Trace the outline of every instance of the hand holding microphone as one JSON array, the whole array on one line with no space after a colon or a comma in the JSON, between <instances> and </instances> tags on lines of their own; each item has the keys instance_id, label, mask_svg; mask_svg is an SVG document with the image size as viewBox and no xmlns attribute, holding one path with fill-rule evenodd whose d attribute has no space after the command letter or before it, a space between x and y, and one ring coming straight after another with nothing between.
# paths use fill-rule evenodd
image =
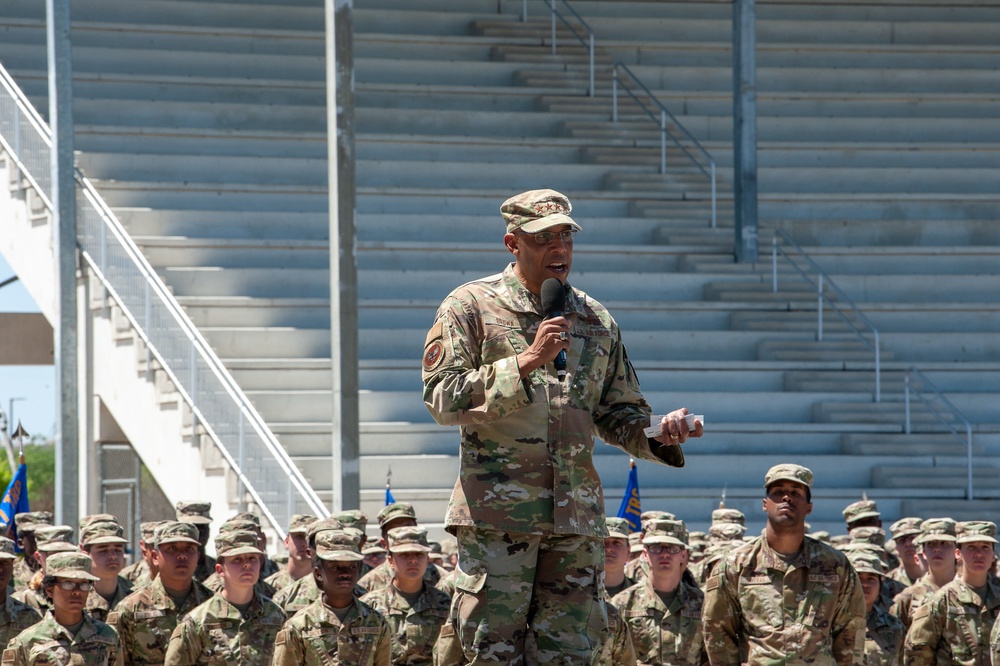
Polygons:
<instances>
[{"instance_id":1,"label":"hand holding microphone","mask_svg":"<svg viewBox=\"0 0 1000 666\"><path fill-rule=\"evenodd\" d=\"M548 278L541 285L541 304L547 320L539 329L538 335L542 335L543 329L545 323L556 323L547 321L553 319L562 319L566 297L565 286L557 278ZM560 349L553 362L560 382L566 377L566 351L569 347L569 324L563 319L565 326L560 325L559 335Z\"/></svg>"}]
</instances>

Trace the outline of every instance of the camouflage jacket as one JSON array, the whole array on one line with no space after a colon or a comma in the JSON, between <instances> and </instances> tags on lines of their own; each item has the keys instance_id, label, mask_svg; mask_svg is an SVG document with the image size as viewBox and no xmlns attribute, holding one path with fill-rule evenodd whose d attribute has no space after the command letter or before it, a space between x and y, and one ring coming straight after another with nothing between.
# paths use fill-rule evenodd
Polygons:
<instances>
[{"instance_id":1,"label":"camouflage jacket","mask_svg":"<svg viewBox=\"0 0 1000 666\"><path fill-rule=\"evenodd\" d=\"M133 588L136 589L135 583L142 578L149 579L149 566L145 559L140 559L126 567L119 572L119 576L133 583Z\"/></svg>"},{"instance_id":2,"label":"camouflage jacket","mask_svg":"<svg viewBox=\"0 0 1000 666\"><path fill-rule=\"evenodd\" d=\"M107 622L108 615L117 605L123 599L133 592L132 585L126 580L119 576L117 583L117 588L115 594L110 602L97 592L96 588L91 590L87 598L85 609L93 618L103 622Z\"/></svg>"},{"instance_id":3,"label":"camouflage jacket","mask_svg":"<svg viewBox=\"0 0 1000 666\"><path fill-rule=\"evenodd\" d=\"M433 650L442 626L448 621L451 599L446 593L425 584L423 591L414 605L410 606L391 584L383 588L366 594L361 600L382 615L388 623L394 639L392 646L392 663L397 666L428 666L432 664Z\"/></svg>"},{"instance_id":4,"label":"camouflage jacket","mask_svg":"<svg viewBox=\"0 0 1000 666\"><path fill-rule=\"evenodd\" d=\"M51 601L47 598L42 590L34 590L29 587L15 593L12 598L25 604L34 609L42 616L51 609Z\"/></svg>"},{"instance_id":5,"label":"camouflage jacket","mask_svg":"<svg viewBox=\"0 0 1000 666\"><path fill-rule=\"evenodd\" d=\"M621 585L617 586L615 590L612 590L608 588L605 581L605 594L606 600L610 601L614 596L621 592L622 592L641 581L634 580L626 575Z\"/></svg>"},{"instance_id":6,"label":"camouflage jacket","mask_svg":"<svg viewBox=\"0 0 1000 666\"><path fill-rule=\"evenodd\" d=\"M0 608L0 645L6 646L9 641L24 630L40 621L42 617L38 610L8 595L5 602Z\"/></svg>"},{"instance_id":7,"label":"camouflage jacket","mask_svg":"<svg viewBox=\"0 0 1000 666\"><path fill-rule=\"evenodd\" d=\"M905 630L899 619L892 615L876 604L867 616L865 644L865 666L899 666L902 662L902 649Z\"/></svg>"},{"instance_id":8,"label":"camouflage jacket","mask_svg":"<svg viewBox=\"0 0 1000 666\"><path fill-rule=\"evenodd\" d=\"M194 609L212 597L212 593L200 583L193 581L193 588L181 607L177 607L158 577L148 585L134 592L121 601L109 616L108 621L119 633L126 664L163 664L168 642L179 621Z\"/></svg>"},{"instance_id":9,"label":"camouflage jacket","mask_svg":"<svg viewBox=\"0 0 1000 666\"><path fill-rule=\"evenodd\" d=\"M776 664L859 664L863 661L865 614L865 604L858 577L844 554L806 535L800 554L788 565L768 544L763 535L730 552L706 583L703 615L706 648L713 665L737 665L743 662L752 666Z\"/></svg>"},{"instance_id":10,"label":"camouflage jacket","mask_svg":"<svg viewBox=\"0 0 1000 666\"><path fill-rule=\"evenodd\" d=\"M322 601L318 599L289 619L276 638L273 666L389 666L392 662L392 637L390 628L386 620L369 606L357 600L343 623Z\"/></svg>"},{"instance_id":11,"label":"camouflage jacket","mask_svg":"<svg viewBox=\"0 0 1000 666\"><path fill-rule=\"evenodd\" d=\"M296 581L289 586L278 591L274 596L272 600L282 608L289 617L316 601L321 596L321 592L317 586L314 576L310 574ZM368 592L357 584L354 590L355 596L359 598Z\"/></svg>"},{"instance_id":12,"label":"camouflage jacket","mask_svg":"<svg viewBox=\"0 0 1000 666\"><path fill-rule=\"evenodd\" d=\"M58 666L123 666L123 655L120 649L118 636L114 629L102 622L92 618L84 611L82 625L75 635L57 622L50 612L43 619L10 641L2 656L2 665L29 666L35 665Z\"/></svg>"},{"instance_id":13,"label":"camouflage jacket","mask_svg":"<svg viewBox=\"0 0 1000 666\"><path fill-rule=\"evenodd\" d=\"M628 623L624 621L619 610L612 604L608 602L605 605L607 613L608 625L608 633L605 640L598 650L595 666L621 666L625 664L630 665L637 663L636 654Z\"/></svg>"},{"instance_id":14,"label":"camouflage jacket","mask_svg":"<svg viewBox=\"0 0 1000 666\"><path fill-rule=\"evenodd\" d=\"M647 579L619 593L612 601L628 625L638 664L645 666L698 666L707 665L708 661L702 636L702 610L704 594L698 589L682 582L678 586L677 594L668 608L653 587L651 580Z\"/></svg>"},{"instance_id":15,"label":"camouflage jacket","mask_svg":"<svg viewBox=\"0 0 1000 666\"><path fill-rule=\"evenodd\" d=\"M264 582L272 587L277 592L295 582L291 577L286 567L281 569L281 570L264 579Z\"/></svg>"},{"instance_id":16,"label":"camouflage jacket","mask_svg":"<svg viewBox=\"0 0 1000 666\"><path fill-rule=\"evenodd\" d=\"M578 289L568 289L564 314L572 324L566 379L560 383L550 362L532 371L522 382L515 355L527 350L544 315L539 298L526 290L509 265L504 272L460 286L442 302L426 340L423 361L424 402L439 425L461 425L460 473L446 515L446 527L468 526L532 534L574 534L602 538L606 535L602 486L593 461L594 436L641 459L682 467L685 461L680 446L664 446L644 435L652 411L642 395L615 321L605 308Z\"/></svg>"},{"instance_id":17,"label":"camouflage jacket","mask_svg":"<svg viewBox=\"0 0 1000 666\"><path fill-rule=\"evenodd\" d=\"M940 589L933 581L929 574L925 574L921 579L901 592L894 599L889 612L900 620L906 630L910 626L914 611L932 598L935 593Z\"/></svg>"},{"instance_id":18,"label":"camouflage jacket","mask_svg":"<svg viewBox=\"0 0 1000 666\"><path fill-rule=\"evenodd\" d=\"M887 575L887 577L900 582L906 587L911 586L915 581L911 580L902 564L891 570Z\"/></svg>"},{"instance_id":19,"label":"camouflage jacket","mask_svg":"<svg viewBox=\"0 0 1000 666\"><path fill-rule=\"evenodd\" d=\"M196 664L203 664L211 666L268 666L272 656L275 638L286 618L285 614L277 605L255 593L245 618L241 615L240 611L220 594L216 594L190 612L180 621L170 637L164 661L165 666L186 666Z\"/></svg>"},{"instance_id":20,"label":"camouflage jacket","mask_svg":"<svg viewBox=\"0 0 1000 666\"><path fill-rule=\"evenodd\" d=\"M389 565L387 560L361 577L358 582L358 587L370 592L379 590L390 585L395 575L393 570ZM452 593L447 589L442 589L442 581L448 577L449 572L431 563L427 568L423 580L428 586L438 588L450 595Z\"/></svg>"},{"instance_id":21,"label":"camouflage jacket","mask_svg":"<svg viewBox=\"0 0 1000 666\"><path fill-rule=\"evenodd\" d=\"M20 591L26 589L32 578L38 569L29 566L27 558L19 557L14 566L13 571L12 580L15 590Z\"/></svg>"},{"instance_id":22,"label":"camouflage jacket","mask_svg":"<svg viewBox=\"0 0 1000 666\"><path fill-rule=\"evenodd\" d=\"M194 579L203 582L210 576L215 573L216 559L206 554L203 554L195 571Z\"/></svg>"},{"instance_id":23,"label":"camouflage jacket","mask_svg":"<svg viewBox=\"0 0 1000 666\"><path fill-rule=\"evenodd\" d=\"M957 666L988 666L990 662L990 633L1000 611L1000 586L993 577L988 580L985 604L980 598L960 577L956 578L936 592L932 598L914 611L911 625L906 635L904 646L904 662L908 665L919 666L951 664Z\"/></svg>"}]
</instances>

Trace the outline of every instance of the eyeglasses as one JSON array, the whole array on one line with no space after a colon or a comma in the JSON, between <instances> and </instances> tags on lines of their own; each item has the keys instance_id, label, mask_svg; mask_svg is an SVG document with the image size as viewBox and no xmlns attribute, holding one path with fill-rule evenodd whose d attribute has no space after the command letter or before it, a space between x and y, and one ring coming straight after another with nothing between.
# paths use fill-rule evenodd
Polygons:
<instances>
[{"instance_id":1,"label":"eyeglasses","mask_svg":"<svg viewBox=\"0 0 1000 666\"><path fill-rule=\"evenodd\" d=\"M59 580L56 585L63 590L68 591L79 590L84 592L88 592L94 589L94 583L90 581Z\"/></svg>"},{"instance_id":2,"label":"eyeglasses","mask_svg":"<svg viewBox=\"0 0 1000 666\"><path fill-rule=\"evenodd\" d=\"M576 231L571 229L558 232L552 232L546 231L534 233L528 233L520 232L519 235L530 238L537 246L545 246L557 239L562 242L569 245L573 244Z\"/></svg>"},{"instance_id":3,"label":"eyeglasses","mask_svg":"<svg viewBox=\"0 0 1000 666\"><path fill-rule=\"evenodd\" d=\"M645 546L647 552L653 555L659 555L665 553L672 555L676 555L686 549L683 546L675 544L650 544Z\"/></svg>"}]
</instances>

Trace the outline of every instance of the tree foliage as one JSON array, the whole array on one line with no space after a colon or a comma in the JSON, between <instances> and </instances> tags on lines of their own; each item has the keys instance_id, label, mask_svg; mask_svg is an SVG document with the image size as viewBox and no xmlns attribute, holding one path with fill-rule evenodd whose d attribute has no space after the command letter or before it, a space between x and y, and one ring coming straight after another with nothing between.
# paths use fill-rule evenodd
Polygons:
<instances>
[{"instance_id":1,"label":"tree foliage","mask_svg":"<svg viewBox=\"0 0 1000 666\"><path fill-rule=\"evenodd\" d=\"M32 443L25 446L24 450L25 460L28 467L28 496L31 510L44 510L53 511L55 504L55 446L50 442L40 444ZM6 454L0 454L0 493L4 492L14 473L10 470Z\"/></svg>"}]
</instances>

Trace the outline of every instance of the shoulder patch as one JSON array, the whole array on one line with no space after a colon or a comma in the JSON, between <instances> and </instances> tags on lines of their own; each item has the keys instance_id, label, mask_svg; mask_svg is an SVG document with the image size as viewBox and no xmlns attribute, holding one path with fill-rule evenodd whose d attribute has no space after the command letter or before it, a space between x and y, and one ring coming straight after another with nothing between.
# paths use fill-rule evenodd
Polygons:
<instances>
[{"instance_id":1,"label":"shoulder patch","mask_svg":"<svg viewBox=\"0 0 1000 666\"><path fill-rule=\"evenodd\" d=\"M716 589L720 586L721 576L720 574L715 574L709 578L705 585L705 590L708 591Z\"/></svg>"},{"instance_id":2,"label":"shoulder patch","mask_svg":"<svg viewBox=\"0 0 1000 666\"><path fill-rule=\"evenodd\" d=\"M427 345L424 352L422 365L424 370L428 372L434 370L442 361L444 357L443 350L443 344L440 339L436 339Z\"/></svg>"},{"instance_id":3,"label":"shoulder patch","mask_svg":"<svg viewBox=\"0 0 1000 666\"><path fill-rule=\"evenodd\" d=\"M8 648L3 651L2 656L2 663L13 663L15 662L17 650L13 648Z\"/></svg>"},{"instance_id":4,"label":"shoulder patch","mask_svg":"<svg viewBox=\"0 0 1000 666\"><path fill-rule=\"evenodd\" d=\"M912 622L922 618L926 617L930 614L931 604L929 603L924 603L913 611Z\"/></svg>"},{"instance_id":5,"label":"shoulder patch","mask_svg":"<svg viewBox=\"0 0 1000 666\"><path fill-rule=\"evenodd\" d=\"M107 624L112 625L117 625L119 618L119 612L115 611L108 614L106 621Z\"/></svg>"}]
</instances>

